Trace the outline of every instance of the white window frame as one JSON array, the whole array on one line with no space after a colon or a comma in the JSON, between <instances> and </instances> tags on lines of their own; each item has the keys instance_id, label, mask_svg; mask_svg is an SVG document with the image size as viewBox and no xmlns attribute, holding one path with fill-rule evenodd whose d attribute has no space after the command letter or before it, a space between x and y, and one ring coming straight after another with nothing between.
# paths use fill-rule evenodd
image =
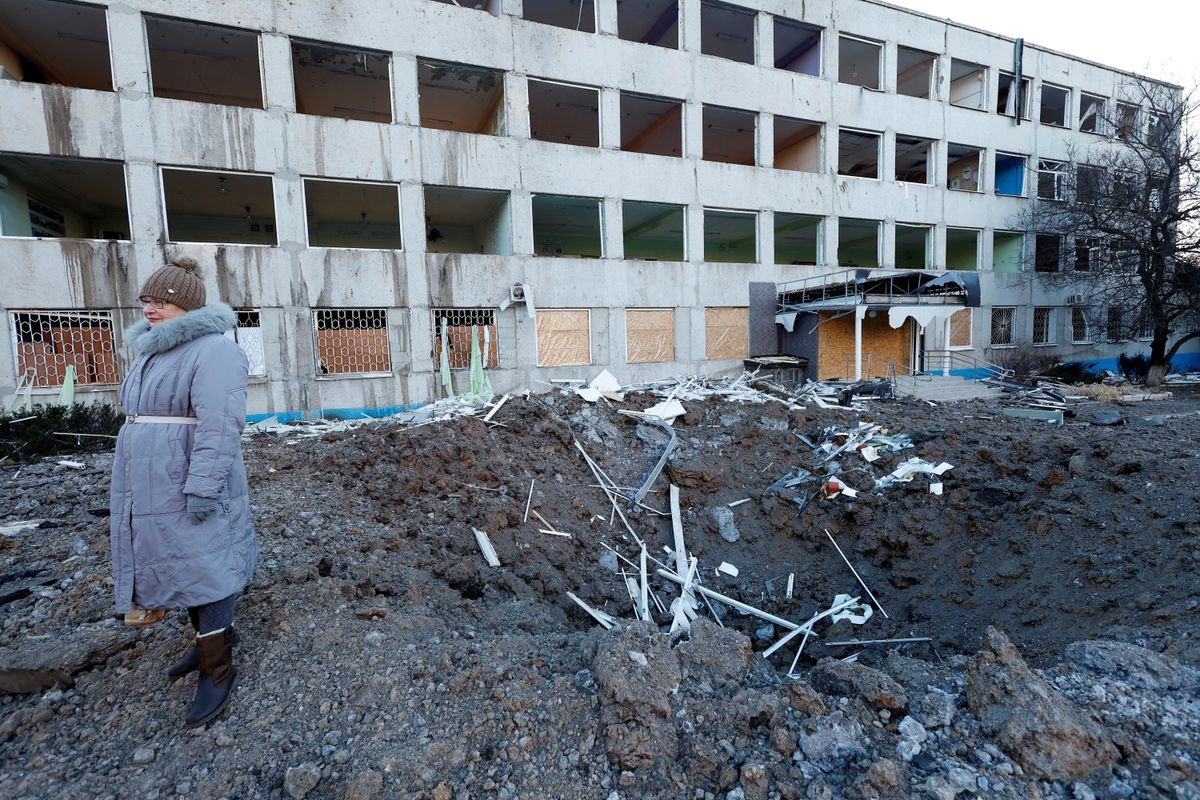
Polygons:
<instances>
[{"instance_id":1,"label":"white window frame","mask_svg":"<svg viewBox=\"0 0 1200 800\"><path fill-rule=\"evenodd\" d=\"M1037 182L1034 195L1036 199L1054 202L1064 201L1064 184L1068 163L1051 159L1039 159L1036 172L1037 176ZM1041 178L1043 174L1055 175L1053 197L1042 197L1041 192Z\"/></svg>"},{"instance_id":2,"label":"white window frame","mask_svg":"<svg viewBox=\"0 0 1200 800\"><path fill-rule=\"evenodd\" d=\"M161 217L164 235L168 244L207 246L223 246L257 248L278 248L280 243L279 216L279 205L277 201L275 174L255 171L203 168L162 164L158 164L158 173L161 204ZM275 230L276 244L224 242L193 242L172 239L169 228L164 176L166 170L196 172L218 175L246 175L269 178L271 184L273 223Z\"/></svg>"},{"instance_id":3,"label":"white window frame","mask_svg":"<svg viewBox=\"0 0 1200 800\"><path fill-rule=\"evenodd\" d=\"M859 128L838 126L837 132L839 139L838 162L835 166L836 175L840 178L853 178L861 180L883 181L883 161L882 157L883 143L883 132ZM841 150L840 136L843 132L871 136L876 139L876 176L872 177L852 175L840 172Z\"/></svg>"},{"instance_id":4,"label":"white window frame","mask_svg":"<svg viewBox=\"0 0 1200 800\"><path fill-rule=\"evenodd\" d=\"M1044 122L1041 118L1041 103L1042 99L1040 93L1038 98L1039 108L1039 124L1062 129L1068 130L1072 129L1072 122L1073 118L1072 107L1072 97L1073 93L1071 88L1051 83L1043 82L1039 91L1043 91L1048 87L1055 90L1062 91L1065 95L1063 118L1063 125Z\"/></svg>"},{"instance_id":5,"label":"white window frame","mask_svg":"<svg viewBox=\"0 0 1200 800\"><path fill-rule=\"evenodd\" d=\"M885 84L884 77L884 57L885 43L881 41L872 39L858 35L846 33L839 33L838 72L837 83L862 89L868 91L883 93ZM842 80L840 64L841 44L842 39L846 39L873 46L877 49L877 57L876 68L878 89L859 84L845 83Z\"/></svg>"},{"instance_id":6,"label":"white window frame","mask_svg":"<svg viewBox=\"0 0 1200 800\"><path fill-rule=\"evenodd\" d=\"M1079 306L1073 306L1071 309L1071 343L1074 345L1089 345L1093 343L1091 325L1088 317L1086 308ZM1076 316L1078 314L1082 322L1084 330L1084 338L1080 339L1076 338L1076 328L1075 324Z\"/></svg>"},{"instance_id":7,"label":"white window frame","mask_svg":"<svg viewBox=\"0 0 1200 800\"><path fill-rule=\"evenodd\" d=\"M1038 306L1033 309L1031 333L1031 341L1033 346L1041 347L1054 346L1057 344L1057 339L1055 327L1055 308L1048 306ZM1046 317L1045 334L1045 341L1037 341L1037 320L1039 312L1045 312Z\"/></svg>"},{"instance_id":8,"label":"white window frame","mask_svg":"<svg viewBox=\"0 0 1200 800\"><path fill-rule=\"evenodd\" d=\"M1008 349L1017 347L1016 326L1016 306L993 306L990 311L989 326L989 347L992 349ZM997 311L1007 311L1010 313L1009 322L1009 331L1010 341L1006 343L997 343L994 341L995 329L995 316Z\"/></svg>"},{"instance_id":9,"label":"white window frame","mask_svg":"<svg viewBox=\"0 0 1200 800\"><path fill-rule=\"evenodd\" d=\"M301 212L304 222L305 248L312 250L324 250L389 253L398 252L404 252L403 212L402 197L399 184L382 181L373 181L331 178L310 175L301 177ZM393 186L396 192L398 213L397 222L400 235L401 248L381 248L337 247L314 245L310 242L307 214L307 181L330 183L340 183L354 185Z\"/></svg>"}]
</instances>

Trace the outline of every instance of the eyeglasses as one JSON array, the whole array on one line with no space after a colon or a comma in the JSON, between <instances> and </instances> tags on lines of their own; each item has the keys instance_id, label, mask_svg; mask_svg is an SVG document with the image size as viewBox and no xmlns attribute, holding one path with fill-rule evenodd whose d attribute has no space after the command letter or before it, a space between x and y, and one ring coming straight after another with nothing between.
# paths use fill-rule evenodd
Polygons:
<instances>
[{"instance_id":1,"label":"eyeglasses","mask_svg":"<svg viewBox=\"0 0 1200 800\"><path fill-rule=\"evenodd\" d=\"M160 310L165 307L166 301L156 298L143 296L138 298L138 301L144 306L148 306L153 309Z\"/></svg>"}]
</instances>

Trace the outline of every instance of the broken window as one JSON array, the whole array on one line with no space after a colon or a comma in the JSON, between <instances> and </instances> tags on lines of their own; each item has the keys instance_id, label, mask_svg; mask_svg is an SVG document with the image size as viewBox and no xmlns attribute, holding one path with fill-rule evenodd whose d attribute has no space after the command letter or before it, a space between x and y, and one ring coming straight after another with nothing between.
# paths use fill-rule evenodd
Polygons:
<instances>
[{"instance_id":1,"label":"broken window","mask_svg":"<svg viewBox=\"0 0 1200 800\"><path fill-rule=\"evenodd\" d=\"M126 240L131 238L123 164L114 161L6 153L0 153L0 236L21 237Z\"/></svg>"},{"instance_id":2,"label":"broken window","mask_svg":"<svg viewBox=\"0 0 1200 800\"><path fill-rule=\"evenodd\" d=\"M626 363L650 363L675 361L675 322L673 309L626 309Z\"/></svg>"},{"instance_id":3,"label":"broken window","mask_svg":"<svg viewBox=\"0 0 1200 800\"><path fill-rule=\"evenodd\" d=\"M1032 343L1036 345L1046 345L1054 343L1053 308L1047 307L1035 307L1033 312Z\"/></svg>"},{"instance_id":4,"label":"broken window","mask_svg":"<svg viewBox=\"0 0 1200 800\"><path fill-rule=\"evenodd\" d=\"M1060 268L1062 237L1056 234L1038 233L1035 239L1035 272L1058 272Z\"/></svg>"},{"instance_id":5,"label":"broken window","mask_svg":"<svg viewBox=\"0 0 1200 800\"><path fill-rule=\"evenodd\" d=\"M1077 237L1075 240L1074 271L1083 272L1088 272L1099 268L1101 255L1100 240L1094 237Z\"/></svg>"},{"instance_id":6,"label":"broken window","mask_svg":"<svg viewBox=\"0 0 1200 800\"><path fill-rule=\"evenodd\" d=\"M1011 73L999 71L998 92L996 107L997 113L1008 116L1017 116L1017 103L1020 102L1020 118L1029 120L1029 97L1031 90L1031 79L1023 76L1020 83L1020 91L1016 92L1016 76Z\"/></svg>"},{"instance_id":7,"label":"broken window","mask_svg":"<svg viewBox=\"0 0 1200 800\"><path fill-rule=\"evenodd\" d=\"M1114 121L1116 138L1127 141L1136 137L1138 130L1138 116L1139 110L1136 105L1124 103L1117 103Z\"/></svg>"},{"instance_id":8,"label":"broken window","mask_svg":"<svg viewBox=\"0 0 1200 800\"><path fill-rule=\"evenodd\" d=\"M596 32L596 10L594 0L522 0L522 19L563 28L589 33Z\"/></svg>"},{"instance_id":9,"label":"broken window","mask_svg":"<svg viewBox=\"0 0 1200 800\"><path fill-rule=\"evenodd\" d=\"M536 317L537 366L545 367L590 365L592 363L590 345L590 309L545 309L539 308Z\"/></svg>"},{"instance_id":10,"label":"broken window","mask_svg":"<svg viewBox=\"0 0 1200 800\"><path fill-rule=\"evenodd\" d=\"M485 11L494 16L500 15L500 6L501 0L432 0L434 2L461 8Z\"/></svg>"},{"instance_id":11,"label":"broken window","mask_svg":"<svg viewBox=\"0 0 1200 800\"><path fill-rule=\"evenodd\" d=\"M972 308L963 308L953 313L949 319L949 327L948 348L953 349L961 349L972 348Z\"/></svg>"},{"instance_id":12,"label":"broken window","mask_svg":"<svg viewBox=\"0 0 1200 800\"><path fill-rule=\"evenodd\" d=\"M268 175L163 167L161 173L166 214L168 241L177 242L277 245L277 240L272 177Z\"/></svg>"},{"instance_id":13,"label":"broken window","mask_svg":"<svg viewBox=\"0 0 1200 800\"><path fill-rule=\"evenodd\" d=\"M1106 310L1106 339L1111 342L1125 341L1127 338L1124 328L1124 316L1123 309L1118 306L1108 306Z\"/></svg>"},{"instance_id":14,"label":"broken window","mask_svg":"<svg viewBox=\"0 0 1200 800\"><path fill-rule=\"evenodd\" d=\"M717 263L754 263L758 260L757 247L757 212L705 208L704 213L705 261Z\"/></svg>"},{"instance_id":15,"label":"broken window","mask_svg":"<svg viewBox=\"0 0 1200 800\"><path fill-rule=\"evenodd\" d=\"M1090 335L1086 311L1084 308L1075 307L1071 309L1072 315L1072 343L1077 344L1086 343L1090 342Z\"/></svg>"},{"instance_id":16,"label":"broken window","mask_svg":"<svg viewBox=\"0 0 1200 800\"><path fill-rule=\"evenodd\" d=\"M112 313L105 311L55 311L10 311L16 356L16 365L19 377L35 388L61 386L72 371L76 384L115 384L121 382L114 343Z\"/></svg>"},{"instance_id":17,"label":"broken window","mask_svg":"<svg viewBox=\"0 0 1200 800\"><path fill-rule=\"evenodd\" d=\"M880 221L865 219L841 218L838 222L838 237L837 260L838 265L843 267L874 268L879 267Z\"/></svg>"},{"instance_id":18,"label":"broken window","mask_svg":"<svg viewBox=\"0 0 1200 800\"><path fill-rule=\"evenodd\" d=\"M715 106L703 105L703 160L754 166L756 162L756 142L755 129L758 115L754 112Z\"/></svg>"},{"instance_id":19,"label":"broken window","mask_svg":"<svg viewBox=\"0 0 1200 800\"><path fill-rule=\"evenodd\" d=\"M503 107L503 71L418 57L417 62L420 123L422 127L502 136L505 131Z\"/></svg>"},{"instance_id":20,"label":"broken window","mask_svg":"<svg viewBox=\"0 0 1200 800\"><path fill-rule=\"evenodd\" d=\"M821 216L776 212L774 218L775 263L782 265L815 265L820 263L820 242Z\"/></svg>"},{"instance_id":21,"label":"broken window","mask_svg":"<svg viewBox=\"0 0 1200 800\"><path fill-rule=\"evenodd\" d=\"M817 27L779 16L773 16L775 68L801 74L820 77L821 73L821 53L822 29Z\"/></svg>"},{"instance_id":22,"label":"broken window","mask_svg":"<svg viewBox=\"0 0 1200 800\"><path fill-rule=\"evenodd\" d=\"M1080 104L1079 131L1097 134L1104 134L1104 121L1106 101L1105 97L1084 93L1080 93Z\"/></svg>"},{"instance_id":23,"label":"broken window","mask_svg":"<svg viewBox=\"0 0 1200 800\"><path fill-rule=\"evenodd\" d=\"M1041 88L1040 113L1040 123L1057 127L1067 127L1069 117L1070 89L1043 83Z\"/></svg>"},{"instance_id":24,"label":"broken window","mask_svg":"<svg viewBox=\"0 0 1200 800\"><path fill-rule=\"evenodd\" d=\"M706 360L718 360L743 359L749 357L748 307L706 307L705 312L705 336Z\"/></svg>"},{"instance_id":25,"label":"broken window","mask_svg":"<svg viewBox=\"0 0 1200 800\"><path fill-rule=\"evenodd\" d=\"M932 97L932 88L937 56L931 53L903 46L897 46L897 73L896 90L898 94L925 99Z\"/></svg>"},{"instance_id":26,"label":"broken window","mask_svg":"<svg viewBox=\"0 0 1200 800\"><path fill-rule=\"evenodd\" d=\"M1113 176L1111 193L1113 205L1120 208L1135 208L1139 201L1140 178L1137 173L1122 170L1114 172Z\"/></svg>"},{"instance_id":27,"label":"broken window","mask_svg":"<svg viewBox=\"0 0 1200 800\"><path fill-rule=\"evenodd\" d=\"M603 257L601 200L595 198L542 194L532 196L532 214L535 254L541 256L571 256L597 258Z\"/></svg>"},{"instance_id":28,"label":"broken window","mask_svg":"<svg viewBox=\"0 0 1200 800\"><path fill-rule=\"evenodd\" d=\"M679 47L678 36L679 0L618 0L617 5L618 38L628 41L674 49Z\"/></svg>"},{"instance_id":29,"label":"broken window","mask_svg":"<svg viewBox=\"0 0 1200 800\"><path fill-rule=\"evenodd\" d=\"M728 59L742 63L753 64L755 60L755 13L751 10L710 0L702 0L700 5L701 53Z\"/></svg>"},{"instance_id":30,"label":"broken window","mask_svg":"<svg viewBox=\"0 0 1200 800\"><path fill-rule=\"evenodd\" d=\"M900 135L896 135L895 140L895 177L896 181L924 184L931 183L931 175L929 167L931 161L933 143L931 139Z\"/></svg>"},{"instance_id":31,"label":"broken window","mask_svg":"<svg viewBox=\"0 0 1200 800\"><path fill-rule=\"evenodd\" d=\"M441 363L442 350L445 345L449 367L453 370L469 369L471 365L472 343L473 337L479 344L481 356L480 363L485 368L498 368L500 364L498 348L499 342L494 309L472 308L433 308L431 312L433 324L433 361L436 369Z\"/></svg>"},{"instance_id":32,"label":"broken window","mask_svg":"<svg viewBox=\"0 0 1200 800\"><path fill-rule=\"evenodd\" d=\"M1114 239L1108 243L1108 261L1114 272L1130 273L1137 270L1139 263L1139 256L1137 251L1128 247L1125 243Z\"/></svg>"},{"instance_id":33,"label":"broken window","mask_svg":"<svg viewBox=\"0 0 1200 800\"><path fill-rule=\"evenodd\" d=\"M1015 344L1013 323L1015 308L1011 307L993 307L991 311L990 342L993 347L1007 347Z\"/></svg>"},{"instance_id":34,"label":"broken window","mask_svg":"<svg viewBox=\"0 0 1200 800\"><path fill-rule=\"evenodd\" d=\"M881 69L882 43L847 35L839 36L838 81L845 84L854 85L877 91L881 89Z\"/></svg>"},{"instance_id":35,"label":"broken window","mask_svg":"<svg viewBox=\"0 0 1200 800\"><path fill-rule=\"evenodd\" d=\"M895 267L899 269L923 269L930 266L931 233L932 229L927 225L914 225L897 223L895 227Z\"/></svg>"},{"instance_id":36,"label":"broken window","mask_svg":"<svg viewBox=\"0 0 1200 800\"><path fill-rule=\"evenodd\" d=\"M1172 118L1169 114L1158 112L1151 112L1149 118L1147 134L1147 142L1152 146L1160 145L1165 142L1171 131Z\"/></svg>"},{"instance_id":37,"label":"broken window","mask_svg":"<svg viewBox=\"0 0 1200 800\"><path fill-rule=\"evenodd\" d=\"M1018 232L995 231L993 235L993 252L992 269L996 272L1021 272L1022 268L1024 235Z\"/></svg>"},{"instance_id":38,"label":"broken window","mask_svg":"<svg viewBox=\"0 0 1200 800\"><path fill-rule=\"evenodd\" d=\"M1078 165L1076 171L1076 200L1079 204L1094 205L1101 201L1104 181L1104 168L1082 165Z\"/></svg>"},{"instance_id":39,"label":"broken window","mask_svg":"<svg viewBox=\"0 0 1200 800\"><path fill-rule=\"evenodd\" d=\"M947 186L951 190L977 192L982 190L982 177L981 173L982 159L982 148L959 144L948 144L947 149Z\"/></svg>"},{"instance_id":40,"label":"broken window","mask_svg":"<svg viewBox=\"0 0 1200 800\"><path fill-rule=\"evenodd\" d=\"M390 55L386 53L317 42L292 39L291 45L296 107L298 113L382 123L393 122L390 79Z\"/></svg>"},{"instance_id":41,"label":"broken window","mask_svg":"<svg viewBox=\"0 0 1200 800\"><path fill-rule=\"evenodd\" d=\"M625 151L666 156L681 157L683 145L683 101L620 92L621 136L621 149Z\"/></svg>"},{"instance_id":42,"label":"broken window","mask_svg":"<svg viewBox=\"0 0 1200 800\"><path fill-rule=\"evenodd\" d=\"M147 33L153 96L159 97L252 108L264 108L260 67L259 36L257 32L207 23L148 15L144 16Z\"/></svg>"},{"instance_id":43,"label":"broken window","mask_svg":"<svg viewBox=\"0 0 1200 800\"><path fill-rule=\"evenodd\" d=\"M821 133L822 127L820 123L776 115L774 119L774 168L810 172L819 172L821 168Z\"/></svg>"},{"instance_id":44,"label":"broken window","mask_svg":"<svg viewBox=\"0 0 1200 800\"><path fill-rule=\"evenodd\" d=\"M391 368L386 309L378 308L314 308L313 315L315 354L318 376L388 374Z\"/></svg>"},{"instance_id":45,"label":"broken window","mask_svg":"<svg viewBox=\"0 0 1200 800\"><path fill-rule=\"evenodd\" d=\"M531 138L544 141L590 147L599 147L599 90L595 88L546 80L530 78L528 82L530 134Z\"/></svg>"},{"instance_id":46,"label":"broken window","mask_svg":"<svg viewBox=\"0 0 1200 800\"><path fill-rule=\"evenodd\" d=\"M986 86L987 68L982 65L956 58L951 60L950 91L949 99L951 104L959 107L977 110L986 110Z\"/></svg>"},{"instance_id":47,"label":"broken window","mask_svg":"<svg viewBox=\"0 0 1200 800\"><path fill-rule=\"evenodd\" d=\"M402 249L401 235L398 186L394 184L385 184L305 178L303 182L308 238L308 246L326 248L382 249Z\"/></svg>"},{"instance_id":48,"label":"broken window","mask_svg":"<svg viewBox=\"0 0 1200 800\"><path fill-rule=\"evenodd\" d=\"M679 262L686 260L685 238L685 206L624 200L622 204L624 255L625 259L657 260Z\"/></svg>"},{"instance_id":49,"label":"broken window","mask_svg":"<svg viewBox=\"0 0 1200 800\"><path fill-rule=\"evenodd\" d=\"M223 334L237 343L247 358L248 366L248 375L255 377L262 377L266 376L264 345L263 341L260 310L256 308L240 308L234 310L236 315L236 326Z\"/></svg>"},{"instance_id":50,"label":"broken window","mask_svg":"<svg viewBox=\"0 0 1200 800\"><path fill-rule=\"evenodd\" d=\"M1026 167L1026 157L1022 155L1001 152L997 152L995 159L994 191L996 195L1019 197L1023 197L1025 193L1024 182Z\"/></svg>"},{"instance_id":51,"label":"broken window","mask_svg":"<svg viewBox=\"0 0 1200 800\"><path fill-rule=\"evenodd\" d=\"M878 133L841 128L838 134L838 174L859 177L879 179L879 167L881 135Z\"/></svg>"},{"instance_id":52,"label":"broken window","mask_svg":"<svg viewBox=\"0 0 1200 800\"><path fill-rule=\"evenodd\" d=\"M946 232L946 269L951 270L966 270L971 271L978 270L980 231L975 229L957 228L947 227Z\"/></svg>"},{"instance_id":53,"label":"broken window","mask_svg":"<svg viewBox=\"0 0 1200 800\"><path fill-rule=\"evenodd\" d=\"M58 85L112 92L111 64L105 7L53 0L6 0L0 7L0 80Z\"/></svg>"},{"instance_id":54,"label":"broken window","mask_svg":"<svg viewBox=\"0 0 1200 800\"><path fill-rule=\"evenodd\" d=\"M1038 198L1045 200L1064 200L1064 182L1066 174L1067 165L1063 162L1041 159L1038 163Z\"/></svg>"},{"instance_id":55,"label":"broken window","mask_svg":"<svg viewBox=\"0 0 1200 800\"><path fill-rule=\"evenodd\" d=\"M425 248L428 253L476 253L502 255L512 255L510 196L508 191L439 186L424 186L424 193L426 224Z\"/></svg>"}]
</instances>

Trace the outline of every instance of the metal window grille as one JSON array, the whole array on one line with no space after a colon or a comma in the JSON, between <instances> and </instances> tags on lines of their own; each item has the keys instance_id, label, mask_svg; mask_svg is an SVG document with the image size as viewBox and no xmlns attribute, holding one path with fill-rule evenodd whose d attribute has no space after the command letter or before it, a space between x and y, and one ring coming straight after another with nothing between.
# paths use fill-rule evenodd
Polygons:
<instances>
[{"instance_id":1,"label":"metal window grille","mask_svg":"<svg viewBox=\"0 0 1200 800\"><path fill-rule=\"evenodd\" d=\"M1089 333L1087 317L1084 309L1080 308L1072 308L1072 341L1076 343L1084 343L1089 341Z\"/></svg>"},{"instance_id":2,"label":"metal window grille","mask_svg":"<svg viewBox=\"0 0 1200 800\"><path fill-rule=\"evenodd\" d=\"M433 358L436 369L441 362L444 329L448 361L451 369L469 369L472 345L472 328L476 327L481 353L481 362L485 368L496 368L500 366L495 310L471 308L434 308L433 313Z\"/></svg>"},{"instance_id":3,"label":"metal window grille","mask_svg":"<svg viewBox=\"0 0 1200 800\"><path fill-rule=\"evenodd\" d=\"M991 315L991 345L996 346L1005 346L1014 344L1013 331L1013 324L1014 308L993 308Z\"/></svg>"},{"instance_id":4,"label":"metal window grille","mask_svg":"<svg viewBox=\"0 0 1200 800\"><path fill-rule=\"evenodd\" d=\"M237 321L236 327L232 331L227 331L225 335L233 340L240 346L247 358L249 376L266 376L264 350L259 309L244 308L235 310Z\"/></svg>"},{"instance_id":5,"label":"metal window grille","mask_svg":"<svg viewBox=\"0 0 1200 800\"><path fill-rule=\"evenodd\" d=\"M1154 330L1153 321L1148 312L1143 310L1139 315L1136 334L1136 338L1141 339L1152 339L1154 335Z\"/></svg>"},{"instance_id":6,"label":"metal window grille","mask_svg":"<svg viewBox=\"0 0 1200 800\"><path fill-rule=\"evenodd\" d=\"M1120 307L1114 306L1108 306L1107 311L1106 339L1112 342L1122 341L1124 338L1124 318L1123 311Z\"/></svg>"},{"instance_id":7,"label":"metal window grille","mask_svg":"<svg viewBox=\"0 0 1200 800\"><path fill-rule=\"evenodd\" d=\"M1049 344L1053 342L1053 333L1052 329L1053 309L1046 307L1038 307L1034 309L1033 320L1033 344Z\"/></svg>"},{"instance_id":8,"label":"metal window grille","mask_svg":"<svg viewBox=\"0 0 1200 800\"><path fill-rule=\"evenodd\" d=\"M30 311L26 312L10 312L14 334L15 361L19 375L26 378L33 387L50 387L63 385L69 367L74 367L75 381L79 384L114 384L120 381L119 367L114 342L112 312Z\"/></svg>"},{"instance_id":9,"label":"metal window grille","mask_svg":"<svg viewBox=\"0 0 1200 800\"><path fill-rule=\"evenodd\" d=\"M356 374L389 373L391 368L386 309L358 308L322 308L313 310L314 338L318 376Z\"/></svg>"}]
</instances>

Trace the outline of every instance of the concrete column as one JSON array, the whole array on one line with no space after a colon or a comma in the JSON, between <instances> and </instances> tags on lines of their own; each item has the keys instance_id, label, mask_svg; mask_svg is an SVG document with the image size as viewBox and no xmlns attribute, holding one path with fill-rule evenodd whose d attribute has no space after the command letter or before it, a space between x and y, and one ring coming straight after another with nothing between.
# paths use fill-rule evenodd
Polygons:
<instances>
[{"instance_id":1,"label":"concrete column","mask_svg":"<svg viewBox=\"0 0 1200 800\"><path fill-rule=\"evenodd\" d=\"M602 201L602 225L601 232L603 247L604 257L610 259L624 259L623 236L623 211L621 198L605 197Z\"/></svg>"},{"instance_id":2,"label":"concrete column","mask_svg":"<svg viewBox=\"0 0 1200 800\"><path fill-rule=\"evenodd\" d=\"M759 263L768 265L775 264L775 246L774 235L775 213L772 209L758 211L757 220L757 245Z\"/></svg>"},{"instance_id":3,"label":"concrete column","mask_svg":"<svg viewBox=\"0 0 1200 800\"><path fill-rule=\"evenodd\" d=\"M166 239L165 221L161 203L161 187L158 168L154 163L130 163L126 165L128 193L127 202L131 227L131 238L139 254L145 253L150 256L157 251L157 243ZM155 270L160 265L156 262L161 256L150 258ZM149 249L143 252L143 245ZM149 277L147 273L140 278Z\"/></svg>"},{"instance_id":4,"label":"concrete column","mask_svg":"<svg viewBox=\"0 0 1200 800\"><path fill-rule=\"evenodd\" d=\"M893 42L884 42L882 49L880 68L881 72L880 87L886 93L896 93L897 73L896 66L898 59L897 44Z\"/></svg>"},{"instance_id":5,"label":"concrete column","mask_svg":"<svg viewBox=\"0 0 1200 800\"><path fill-rule=\"evenodd\" d=\"M932 185L945 191L948 184L948 166L946 154L941 151L947 148L947 143L939 140L931 143L929 160L930 164L927 168L931 170Z\"/></svg>"},{"instance_id":6,"label":"concrete column","mask_svg":"<svg viewBox=\"0 0 1200 800\"><path fill-rule=\"evenodd\" d=\"M141 13L130 6L119 4L108 8L108 27L109 45L111 60L112 78L115 91L121 94L149 94L151 90L150 82L149 65L146 59L147 49L146 33Z\"/></svg>"},{"instance_id":7,"label":"concrete column","mask_svg":"<svg viewBox=\"0 0 1200 800\"><path fill-rule=\"evenodd\" d=\"M699 204L689 204L685 209L686 226L685 230L687 250L687 260L698 265L704 261L704 207Z\"/></svg>"},{"instance_id":8,"label":"concrete column","mask_svg":"<svg viewBox=\"0 0 1200 800\"><path fill-rule=\"evenodd\" d=\"M881 267L895 268L896 264L895 247L895 220L887 217L880 226L879 239L879 261Z\"/></svg>"},{"instance_id":9,"label":"concrete column","mask_svg":"<svg viewBox=\"0 0 1200 800\"><path fill-rule=\"evenodd\" d=\"M880 142L879 176L882 181L892 181L896 174L896 135L894 129L888 128L881 133Z\"/></svg>"},{"instance_id":10,"label":"concrete column","mask_svg":"<svg viewBox=\"0 0 1200 800\"><path fill-rule=\"evenodd\" d=\"M597 34L618 36L618 7L617 0L594 0L596 9L597 21Z\"/></svg>"},{"instance_id":11,"label":"concrete column","mask_svg":"<svg viewBox=\"0 0 1200 800\"><path fill-rule=\"evenodd\" d=\"M600 144L601 148L619 150L621 142L620 93L618 89L604 88L599 91L599 106Z\"/></svg>"},{"instance_id":12,"label":"concrete column","mask_svg":"<svg viewBox=\"0 0 1200 800\"><path fill-rule=\"evenodd\" d=\"M683 106L684 139L683 152L685 158L701 159L703 155L703 107L701 103L692 101L686 101Z\"/></svg>"},{"instance_id":13,"label":"concrete column","mask_svg":"<svg viewBox=\"0 0 1200 800\"><path fill-rule=\"evenodd\" d=\"M294 112L296 108L295 92L290 39L284 35L263 32L260 37L262 80L265 105L267 109L276 109L286 112Z\"/></svg>"},{"instance_id":14,"label":"concrete column","mask_svg":"<svg viewBox=\"0 0 1200 800\"><path fill-rule=\"evenodd\" d=\"M700 0L679 0L679 21L678 25L679 33L680 49L684 51L699 54L701 49L701 4Z\"/></svg>"},{"instance_id":15,"label":"concrete column","mask_svg":"<svg viewBox=\"0 0 1200 800\"><path fill-rule=\"evenodd\" d=\"M393 52L391 62L391 86L393 110L393 118L396 123L415 126L420 126L420 120L417 58L411 54Z\"/></svg>"},{"instance_id":16,"label":"concrete column","mask_svg":"<svg viewBox=\"0 0 1200 800\"><path fill-rule=\"evenodd\" d=\"M758 12L755 19L756 64L767 67L774 67L775 54L774 49L774 16L765 12Z\"/></svg>"},{"instance_id":17,"label":"concrete column","mask_svg":"<svg viewBox=\"0 0 1200 800\"><path fill-rule=\"evenodd\" d=\"M403 246L406 251L412 253L425 251L426 233L425 225L424 188L420 183L408 182L402 182L399 187L401 216L401 233Z\"/></svg>"},{"instance_id":18,"label":"concrete column","mask_svg":"<svg viewBox=\"0 0 1200 800\"><path fill-rule=\"evenodd\" d=\"M818 265L834 266L838 264L837 256L839 229L839 222L837 217L829 216L824 219L822 225L822 235L820 241L820 253L818 253Z\"/></svg>"},{"instance_id":19,"label":"concrete column","mask_svg":"<svg viewBox=\"0 0 1200 800\"><path fill-rule=\"evenodd\" d=\"M530 128L528 106L528 87L525 75L511 72L504 72L504 94L505 130L507 135L516 138L530 138Z\"/></svg>"},{"instance_id":20,"label":"concrete column","mask_svg":"<svg viewBox=\"0 0 1200 800\"><path fill-rule=\"evenodd\" d=\"M501 14L519 19L523 18L523 0L498 0ZM497 0L493 0L495 3Z\"/></svg>"},{"instance_id":21,"label":"concrete column","mask_svg":"<svg viewBox=\"0 0 1200 800\"><path fill-rule=\"evenodd\" d=\"M534 245L532 219L531 193L522 189L515 189L511 192L510 201L510 206L512 230L512 252L514 256L531 256L534 252ZM535 293L535 304L538 299Z\"/></svg>"},{"instance_id":22,"label":"concrete column","mask_svg":"<svg viewBox=\"0 0 1200 800\"><path fill-rule=\"evenodd\" d=\"M931 251L930 262L932 269L943 270L946 268L946 227L944 223L940 223L933 226L931 233L931 242L930 247Z\"/></svg>"},{"instance_id":23,"label":"concrete column","mask_svg":"<svg viewBox=\"0 0 1200 800\"><path fill-rule=\"evenodd\" d=\"M294 170L287 169L277 171L272 177L275 211L276 236L280 248L295 252L305 248L307 240L306 224L303 199L303 182L301 176ZM405 236L403 244L408 245L409 240ZM401 213L402 225L406 214ZM403 199L401 209L404 210Z\"/></svg>"},{"instance_id":24,"label":"concrete column","mask_svg":"<svg viewBox=\"0 0 1200 800\"><path fill-rule=\"evenodd\" d=\"M673 309L675 346L674 361L681 364L692 362L694 349L691 334L691 308L686 306L678 306Z\"/></svg>"},{"instance_id":25,"label":"concrete column","mask_svg":"<svg viewBox=\"0 0 1200 800\"><path fill-rule=\"evenodd\" d=\"M774 166L774 115L768 112L762 112L757 115L755 131L756 135L756 164L761 167L770 168Z\"/></svg>"},{"instance_id":26,"label":"concrete column","mask_svg":"<svg viewBox=\"0 0 1200 800\"><path fill-rule=\"evenodd\" d=\"M866 306L857 306L855 309L855 330L854 334L855 344L855 363L854 370L856 382L862 380L862 321L867 311Z\"/></svg>"}]
</instances>

